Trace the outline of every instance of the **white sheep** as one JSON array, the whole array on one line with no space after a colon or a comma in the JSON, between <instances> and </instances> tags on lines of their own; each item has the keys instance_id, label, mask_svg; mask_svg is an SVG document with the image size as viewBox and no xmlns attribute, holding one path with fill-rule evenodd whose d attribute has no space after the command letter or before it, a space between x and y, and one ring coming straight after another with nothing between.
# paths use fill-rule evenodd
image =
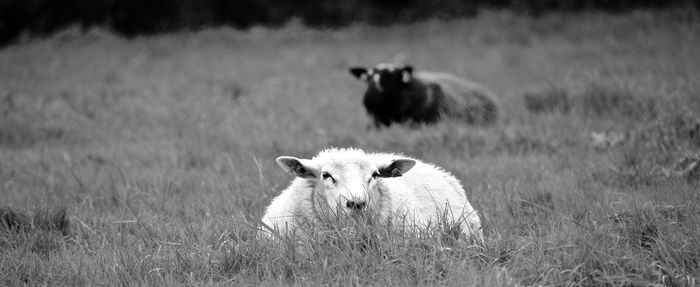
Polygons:
<instances>
[{"instance_id":1,"label":"white sheep","mask_svg":"<svg viewBox=\"0 0 700 287\"><path fill-rule=\"evenodd\" d=\"M296 232L300 222L322 223L328 216L337 215L352 217L371 211L382 220L407 223L412 227L423 227L444 222L445 217L452 222L458 222L463 234L478 239L482 238L481 223L477 213L468 201L464 189L458 180L448 172L436 166L398 154L380 153L366 153L359 149L344 149L331 148L322 151L311 159L300 159L288 156L281 156L276 159L279 166L285 171L296 177L288 188L272 200L261 221L269 228L276 230L281 234Z\"/></svg>"}]
</instances>

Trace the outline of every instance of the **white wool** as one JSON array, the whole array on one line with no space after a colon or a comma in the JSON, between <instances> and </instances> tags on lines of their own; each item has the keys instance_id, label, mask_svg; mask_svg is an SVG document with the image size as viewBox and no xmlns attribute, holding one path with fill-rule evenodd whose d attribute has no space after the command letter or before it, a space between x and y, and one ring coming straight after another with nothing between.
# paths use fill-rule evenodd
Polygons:
<instances>
[{"instance_id":1,"label":"white wool","mask_svg":"<svg viewBox=\"0 0 700 287\"><path fill-rule=\"evenodd\" d=\"M367 200L367 208L376 211L383 220L398 218L419 227L442 222L441 217L447 215L450 219L461 223L464 234L482 236L480 220L477 213L468 201L463 187L456 178L446 171L433 165L398 154L384 153L366 153L358 148L340 149L333 148L322 151L311 159L304 162L318 168L319 173L327 172L332 175L335 185L321 177L305 178L296 177L289 186L273 199L261 221L269 227L277 230L282 234L296 231L298 222L317 222L333 214L352 214L345 208L345 202L352 200ZM397 159L409 159L415 161L415 165L401 176L384 178L368 179L377 169L390 164Z\"/></svg>"},{"instance_id":2,"label":"white wool","mask_svg":"<svg viewBox=\"0 0 700 287\"><path fill-rule=\"evenodd\" d=\"M399 66L395 64L391 63L380 63L375 66L375 69L382 70L388 70L392 71L396 69L399 69Z\"/></svg>"}]
</instances>

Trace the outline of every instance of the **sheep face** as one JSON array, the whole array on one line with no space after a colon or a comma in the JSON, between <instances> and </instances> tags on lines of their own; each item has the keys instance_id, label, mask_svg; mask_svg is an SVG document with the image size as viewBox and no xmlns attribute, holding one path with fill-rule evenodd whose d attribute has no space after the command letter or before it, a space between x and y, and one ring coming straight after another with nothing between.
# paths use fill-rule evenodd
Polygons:
<instances>
[{"instance_id":1,"label":"sheep face","mask_svg":"<svg viewBox=\"0 0 700 287\"><path fill-rule=\"evenodd\" d=\"M328 207L332 213L351 215L361 213L375 208L381 196L377 183L385 178L398 177L412 168L416 162L411 159L396 159L389 163L375 163L367 156L322 159L303 159L287 156L283 156L276 159L279 166L287 172L297 177L307 180L314 190L315 201Z\"/></svg>"},{"instance_id":2,"label":"sheep face","mask_svg":"<svg viewBox=\"0 0 700 287\"><path fill-rule=\"evenodd\" d=\"M370 69L363 67L356 67L350 68L350 72L359 79L368 83L368 89L366 95L374 95L393 94L398 91L412 79L413 67L409 65L402 67L389 64L381 64Z\"/></svg>"}]
</instances>

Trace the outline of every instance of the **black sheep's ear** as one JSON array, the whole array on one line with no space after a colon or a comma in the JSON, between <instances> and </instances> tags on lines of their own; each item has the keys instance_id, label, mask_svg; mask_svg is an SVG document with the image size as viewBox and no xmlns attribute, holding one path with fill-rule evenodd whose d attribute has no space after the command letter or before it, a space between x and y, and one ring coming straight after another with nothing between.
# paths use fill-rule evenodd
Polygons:
<instances>
[{"instance_id":1,"label":"black sheep's ear","mask_svg":"<svg viewBox=\"0 0 700 287\"><path fill-rule=\"evenodd\" d=\"M378 173L379 171L379 177L387 178L392 177L397 177L401 176L415 166L416 161L411 159L396 159L387 166L379 167Z\"/></svg>"},{"instance_id":2,"label":"black sheep's ear","mask_svg":"<svg viewBox=\"0 0 700 287\"><path fill-rule=\"evenodd\" d=\"M367 68L363 67L353 67L349 69L350 73L356 77L357 78L364 81L365 80L369 77L369 74Z\"/></svg>"},{"instance_id":3,"label":"black sheep's ear","mask_svg":"<svg viewBox=\"0 0 700 287\"><path fill-rule=\"evenodd\" d=\"M413 71L413 67L410 65L406 65L402 70L402 82L405 83L409 83L412 78Z\"/></svg>"}]
</instances>

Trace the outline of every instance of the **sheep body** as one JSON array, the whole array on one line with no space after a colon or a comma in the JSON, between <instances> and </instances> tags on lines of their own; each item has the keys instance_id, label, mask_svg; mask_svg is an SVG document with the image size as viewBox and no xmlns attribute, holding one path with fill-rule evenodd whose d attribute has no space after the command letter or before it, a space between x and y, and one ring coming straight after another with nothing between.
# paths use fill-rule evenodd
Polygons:
<instances>
[{"instance_id":1,"label":"sheep body","mask_svg":"<svg viewBox=\"0 0 700 287\"><path fill-rule=\"evenodd\" d=\"M314 224L321 224L334 215L353 216L368 212L372 212L385 222L391 220L403 222L413 227L421 227L440 223L443 216L454 222L459 222L462 232L466 234L481 237L481 225L479 217L467 199L464 189L457 179L448 172L431 164L397 154L383 153L367 153L358 149L326 149L310 160L299 160L303 170L286 167L281 163L282 168L297 176L281 194L272 200L261 221L269 227L277 230L282 234L296 231L300 222L310 222ZM359 209L354 204L364 202ZM305 171L310 171L309 176L303 176ZM332 180L324 179L326 173Z\"/></svg>"},{"instance_id":2,"label":"sheep body","mask_svg":"<svg viewBox=\"0 0 700 287\"><path fill-rule=\"evenodd\" d=\"M499 118L499 110L496 98L493 93L481 85L448 73L420 71L414 72L411 66L400 67L388 64L381 64L371 69L357 67L349 69L352 74L368 83L363 102L369 114L373 117L376 126L389 126L393 123L433 123L445 118L459 119L471 124L480 124L485 125L492 124Z\"/></svg>"},{"instance_id":3,"label":"sheep body","mask_svg":"<svg viewBox=\"0 0 700 287\"><path fill-rule=\"evenodd\" d=\"M498 105L492 92L477 83L458 77L448 73L424 72L417 72L416 79L425 83L430 83L426 86L433 86L429 84L437 85L444 95L441 104L442 112L449 117L462 119L470 123L481 124L490 124L495 122L499 115Z\"/></svg>"}]
</instances>

